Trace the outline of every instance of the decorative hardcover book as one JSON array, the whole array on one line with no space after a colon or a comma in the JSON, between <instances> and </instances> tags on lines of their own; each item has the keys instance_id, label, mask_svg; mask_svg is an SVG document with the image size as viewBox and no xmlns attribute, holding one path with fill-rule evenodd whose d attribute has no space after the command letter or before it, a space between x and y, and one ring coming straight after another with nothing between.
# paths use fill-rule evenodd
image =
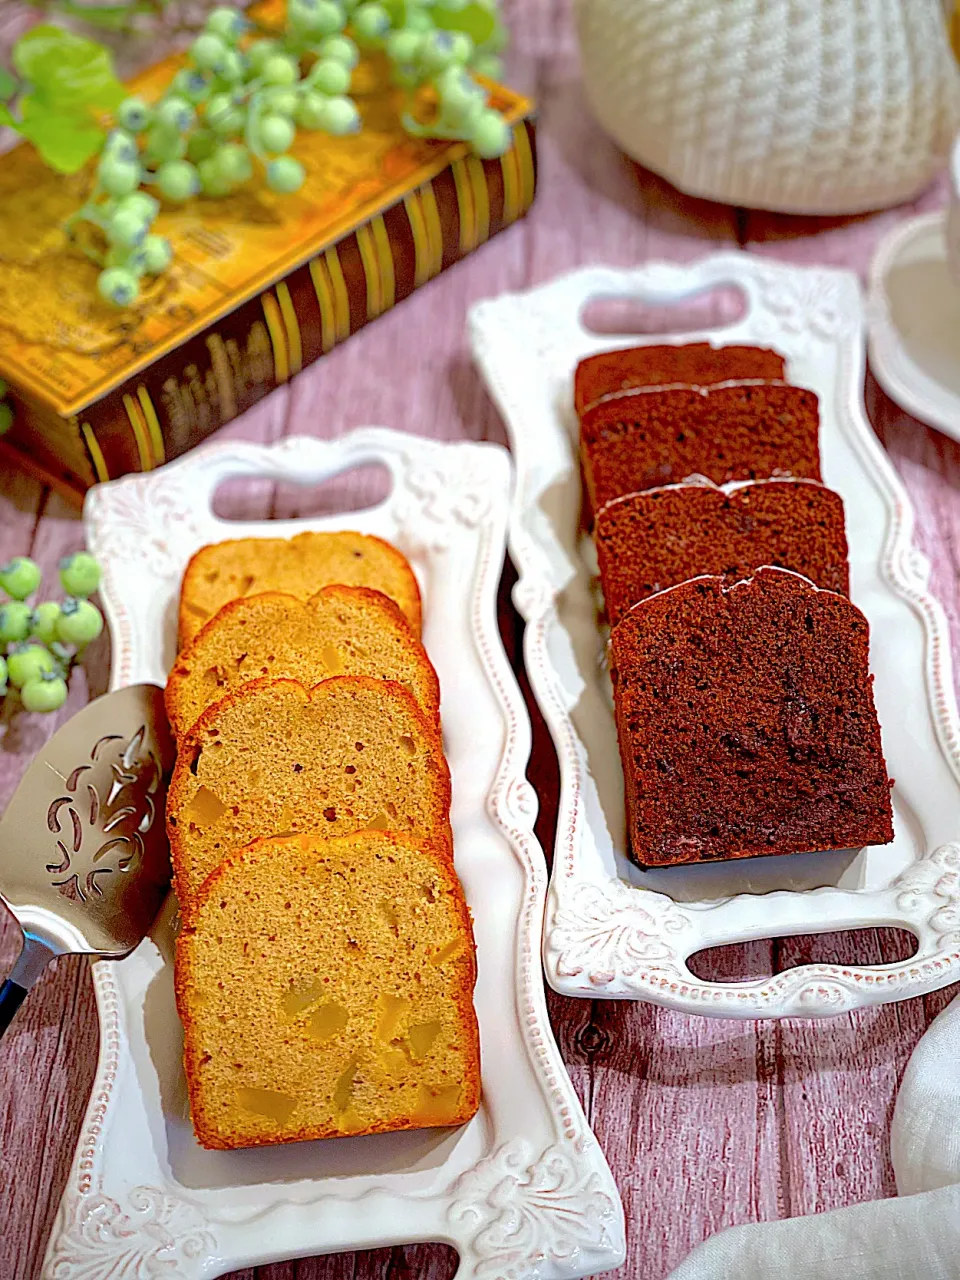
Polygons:
<instances>
[{"instance_id":1,"label":"decorative hardcover book","mask_svg":"<svg viewBox=\"0 0 960 1280\"><path fill-rule=\"evenodd\" d=\"M65 178L45 168L31 147L20 146L0 164L0 375L9 383L15 423L1 446L60 489L79 496L93 484L133 471L147 471L186 450L526 212L534 197L536 169L531 101L497 85L488 85L492 102L513 126L514 146L500 160L480 161L465 144L414 139L401 129L399 94L384 87L375 68L361 64L355 75L354 95L364 121L361 133L344 138L301 132L292 150L308 172L305 184L296 195L276 195L258 184L221 200L203 199L161 213L155 228L172 242L174 266L145 289L135 307L117 311L97 297L96 267L66 240L61 224L83 200L90 173ZM169 57L132 81L131 90L150 100L158 97L180 60Z\"/></svg>"}]
</instances>

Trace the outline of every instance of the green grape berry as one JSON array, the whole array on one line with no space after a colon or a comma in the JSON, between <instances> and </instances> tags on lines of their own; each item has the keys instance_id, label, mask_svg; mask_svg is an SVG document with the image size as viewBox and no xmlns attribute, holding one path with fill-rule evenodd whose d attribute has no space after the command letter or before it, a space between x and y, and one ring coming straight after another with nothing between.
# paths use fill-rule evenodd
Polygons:
<instances>
[{"instance_id":1,"label":"green grape berry","mask_svg":"<svg viewBox=\"0 0 960 1280\"><path fill-rule=\"evenodd\" d=\"M184 159L165 163L157 172L155 181L158 189L164 197L175 202L182 202L197 194L200 189L200 182L197 170L194 165Z\"/></svg>"},{"instance_id":2,"label":"green grape berry","mask_svg":"<svg viewBox=\"0 0 960 1280\"><path fill-rule=\"evenodd\" d=\"M216 153L198 163L197 170L201 188L204 194L212 198L220 198L229 194L233 184L221 173L217 164Z\"/></svg>"},{"instance_id":3,"label":"green grape berry","mask_svg":"<svg viewBox=\"0 0 960 1280\"><path fill-rule=\"evenodd\" d=\"M108 268L99 274L97 285L99 294L105 301L120 307L130 306L139 297L139 282L136 275L126 267L117 266Z\"/></svg>"},{"instance_id":4,"label":"green grape berry","mask_svg":"<svg viewBox=\"0 0 960 1280\"><path fill-rule=\"evenodd\" d=\"M59 565L59 579L64 590L70 597L85 598L93 594L98 588L101 578L100 565L94 556L84 550L61 558Z\"/></svg>"},{"instance_id":5,"label":"green grape berry","mask_svg":"<svg viewBox=\"0 0 960 1280\"><path fill-rule=\"evenodd\" d=\"M68 687L63 677L52 671L43 673L23 686L20 691L20 697L25 710L32 713L49 713L57 710L66 702L68 695Z\"/></svg>"},{"instance_id":6,"label":"green grape berry","mask_svg":"<svg viewBox=\"0 0 960 1280\"><path fill-rule=\"evenodd\" d=\"M194 164L209 157L217 148L219 141L210 129L198 128L192 132L188 141L187 156L188 160Z\"/></svg>"},{"instance_id":7,"label":"green grape berry","mask_svg":"<svg viewBox=\"0 0 960 1280\"><path fill-rule=\"evenodd\" d=\"M295 83L299 78L299 66L294 58L281 54L274 54L265 61L260 74L265 83L269 85L288 86Z\"/></svg>"},{"instance_id":8,"label":"green grape berry","mask_svg":"<svg viewBox=\"0 0 960 1280\"><path fill-rule=\"evenodd\" d=\"M148 135L145 156L149 161L162 163L169 161L183 158L187 150L187 139L179 132L160 127L154 127Z\"/></svg>"},{"instance_id":9,"label":"green grape berry","mask_svg":"<svg viewBox=\"0 0 960 1280\"><path fill-rule=\"evenodd\" d=\"M311 36L326 36L340 31L346 23L345 15L340 6L332 0L289 0L287 14L288 24L293 32Z\"/></svg>"},{"instance_id":10,"label":"green grape berry","mask_svg":"<svg viewBox=\"0 0 960 1280\"><path fill-rule=\"evenodd\" d=\"M252 177L253 169L249 151L242 143L226 143L215 152L215 163L218 170L223 177L232 184L236 185L247 181Z\"/></svg>"},{"instance_id":11,"label":"green grape berry","mask_svg":"<svg viewBox=\"0 0 960 1280\"><path fill-rule=\"evenodd\" d=\"M316 53L320 59L338 61L353 71L359 60L359 51L354 41L344 35L335 35L325 38L316 48Z\"/></svg>"},{"instance_id":12,"label":"green grape berry","mask_svg":"<svg viewBox=\"0 0 960 1280\"><path fill-rule=\"evenodd\" d=\"M287 151L294 140L295 134L295 128L289 119L278 115L269 115L261 119L259 133L260 141L265 150L275 154Z\"/></svg>"},{"instance_id":13,"label":"green grape berry","mask_svg":"<svg viewBox=\"0 0 960 1280\"><path fill-rule=\"evenodd\" d=\"M57 638L56 628L61 610L59 603L51 600L40 604L32 612L29 625L29 634L43 644L48 646L55 642ZM61 581L64 571L61 567Z\"/></svg>"},{"instance_id":14,"label":"green grape berry","mask_svg":"<svg viewBox=\"0 0 960 1280\"><path fill-rule=\"evenodd\" d=\"M502 60L496 55L491 53L486 53L473 58L470 64L471 70L489 80L499 81L502 77L504 68Z\"/></svg>"},{"instance_id":15,"label":"green grape berry","mask_svg":"<svg viewBox=\"0 0 960 1280\"><path fill-rule=\"evenodd\" d=\"M163 237L155 235L148 235L143 245L141 252L143 256L143 270L147 273L153 275L159 274L168 268L172 260L172 248L169 241Z\"/></svg>"},{"instance_id":16,"label":"green grape berry","mask_svg":"<svg viewBox=\"0 0 960 1280\"><path fill-rule=\"evenodd\" d=\"M9 681L13 686L19 689L29 682L38 678L44 673L53 672L57 666L51 652L43 645L22 642L14 646L7 660L7 670Z\"/></svg>"},{"instance_id":17,"label":"green grape berry","mask_svg":"<svg viewBox=\"0 0 960 1280\"><path fill-rule=\"evenodd\" d=\"M268 60L277 52L279 47L277 41L270 39L262 39L253 43L247 51L247 58L253 75L259 76Z\"/></svg>"},{"instance_id":18,"label":"green grape berry","mask_svg":"<svg viewBox=\"0 0 960 1280\"><path fill-rule=\"evenodd\" d=\"M354 14L352 24L355 31L363 40L374 41L384 36L389 30L391 26L390 15L382 5L377 3L364 3L359 5Z\"/></svg>"},{"instance_id":19,"label":"green grape berry","mask_svg":"<svg viewBox=\"0 0 960 1280\"><path fill-rule=\"evenodd\" d=\"M493 159L503 155L509 150L512 143L512 134L510 128L502 116L494 109L486 108L478 116L470 129L469 140L478 156L487 159Z\"/></svg>"},{"instance_id":20,"label":"green grape berry","mask_svg":"<svg viewBox=\"0 0 960 1280\"><path fill-rule=\"evenodd\" d=\"M5 645L22 641L29 635L32 611L23 601L13 600L0 606L0 643Z\"/></svg>"},{"instance_id":21,"label":"green grape berry","mask_svg":"<svg viewBox=\"0 0 960 1280\"><path fill-rule=\"evenodd\" d=\"M323 128L333 136L342 136L360 131L360 117L356 105L350 98L340 96L328 98L325 105Z\"/></svg>"},{"instance_id":22,"label":"green grape berry","mask_svg":"<svg viewBox=\"0 0 960 1280\"><path fill-rule=\"evenodd\" d=\"M14 600L23 601L39 587L42 576L39 566L32 560L26 557L16 557L0 567L0 587Z\"/></svg>"},{"instance_id":23,"label":"green grape berry","mask_svg":"<svg viewBox=\"0 0 960 1280\"><path fill-rule=\"evenodd\" d=\"M247 72L247 62L243 55L234 49L228 49L217 71L217 76L219 80L231 85L238 85L244 80Z\"/></svg>"},{"instance_id":24,"label":"green grape berry","mask_svg":"<svg viewBox=\"0 0 960 1280\"><path fill-rule=\"evenodd\" d=\"M139 163L120 160L108 153L102 157L98 167L98 179L103 190L110 195L120 197L133 193L139 186L142 179L142 170Z\"/></svg>"},{"instance_id":25,"label":"green grape berry","mask_svg":"<svg viewBox=\"0 0 960 1280\"><path fill-rule=\"evenodd\" d=\"M120 129L113 129L105 141L102 154L103 158L110 157L115 160L128 163L132 163L138 160L139 154L135 137L127 131Z\"/></svg>"},{"instance_id":26,"label":"green grape berry","mask_svg":"<svg viewBox=\"0 0 960 1280\"><path fill-rule=\"evenodd\" d=\"M401 28L390 33L386 46L387 54L392 61L399 64L413 64L419 56L423 39L422 34L407 28Z\"/></svg>"},{"instance_id":27,"label":"green grape berry","mask_svg":"<svg viewBox=\"0 0 960 1280\"><path fill-rule=\"evenodd\" d=\"M160 207L159 203L154 197L143 191L137 191L119 201L118 211L133 212L142 218L152 221L156 217Z\"/></svg>"},{"instance_id":28,"label":"green grape berry","mask_svg":"<svg viewBox=\"0 0 960 1280\"><path fill-rule=\"evenodd\" d=\"M153 117L153 111L143 100L137 97L130 97L121 102L117 110L117 119L122 128L133 133L139 133L149 127Z\"/></svg>"},{"instance_id":29,"label":"green grape berry","mask_svg":"<svg viewBox=\"0 0 960 1280\"><path fill-rule=\"evenodd\" d=\"M106 228L107 237L112 245L132 249L142 243L148 233L149 221L138 210L120 209L110 218Z\"/></svg>"},{"instance_id":30,"label":"green grape berry","mask_svg":"<svg viewBox=\"0 0 960 1280\"><path fill-rule=\"evenodd\" d=\"M213 132L221 136L228 136L237 134L242 131L245 120L244 112L236 106L231 94L219 94L212 96L205 111L205 120Z\"/></svg>"},{"instance_id":31,"label":"green grape berry","mask_svg":"<svg viewBox=\"0 0 960 1280\"><path fill-rule=\"evenodd\" d=\"M14 415L13 410L10 405L4 402L0 402L0 436L4 435L11 429L14 419Z\"/></svg>"},{"instance_id":32,"label":"green grape berry","mask_svg":"<svg viewBox=\"0 0 960 1280\"><path fill-rule=\"evenodd\" d=\"M203 70L216 71L221 63L228 47L220 35L208 30L195 39L190 48L190 55L197 67Z\"/></svg>"},{"instance_id":33,"label":"green grape berry","mask_svg":"<svg viewBox=\"0 0 960 1280\"><path fill-rule=\"evenodd\" d=\"M270 114L275 114L292 118L296 112L300 99L297 91L289 88L279 87L273 87L263 90L263 104Z\"/></svg>"},{"instance_id":34,"label":"green grape berry","mask_svg":"<svg viewBox=\"0 0 960 1280\"><path fill-rule=\"evenodd\" d=\"M69 596L63 603L60 616L57 622L57 637L62 643L81 648L96 639L103 631L103 617L98 608L87 600Z\"/></svg>"},{"instance_id":35,"label":"green grape berry","mask_svg":"<svg viewBox=\"0 0 960 1280\"><path fill-rule=\"evenodd\" d=\"M352 77L350 69L340 62L332 59L323 59L315 64L308 77L311 84L322 93L330 95L342 95L348 91Z\"/></svg>"},{"instance_id":36,"label":"green grape berry","mask_svg":"<svg viewBox=\"0 0 960 1280\"><path fill-rule=\"evenodd\" d=\"M424 9L417 9L411 8L407 11L405 23L407 29L422 34L433 30L435 25L429 13Z\"/></svg>"},{"instance_id":37,"label":"green grape berry","mask_svg":"<svg viewBox=\"0 0 960 1280\"><path fill-rule=\"evenodd\" d=\"M305 179L305 171L303 165L291 156L281 156L269 162L266 171L266 181L269 188L277 193L290 194L300 189Z\"/></svg>"},{"instance_id":38,"label":"green grape berry","mask_svg":"<svg viewBox=\"0 0 960 1280\"><path fill-rule=\"evenodd\" d=\"M443 30L436 30L425 34L422 38L420 53L421 66L428 72L437 72L452 64L466 60L458 57L459 48L454 33Z\"/></svg>"},{"instance_id":39,"label":"green grape berry","mask_svg":"<svg viewBox=\"0 0 960 1280\"><path fill-rule=\"evenodd\" d=\"M225 42L236 43L245 33L250 23L236 10L222 5L212 10L207 18L205 26L207 31L215 35Z\"/></svg>"},{"instance_id":40,"label":"green grape berry","mask_svg":"<svg viewBox=\"0 0 960 1280\"><path fill-rule=\"evenodd\" d=\"M309 130L318 130L324 128L326 99L317 93L306 92L298 103L296 111L296 122L299 127Z\"/></svg>"},{"instance_id":41,"label":"green grape berry","mask_svg":"<svg viewBox=\"0 0 960 1280\"><path fill-rule=\"evenodd\" d=\"M178 95L194 105L202 101L208 96L210 89L209 81L202 75L195 70L185 68L178 72L171 84L171 89Z\"/></svg>"},{"instance_id":42,"label":"green grape berry","mask_svg":"<svg viewBox=\"0 0 960 1280\"><path fill-rule=\"evenodd\" d=\"M105 267L122 267L127 268L137 275L141 274L145 268L145 259L142 245L130 248L117 245L113 245L107 251L104 261Z\"/></svg>"},{"instance_id":43,"label":"green grape berry","mask_svg":"<svg viewBox=\"0 0 960 1280\"><path fill-rule=\"evenodd\" d=\"M173 95L162 102L157 108L156 121L161 128L173 132L185 133L192 127L196 119L196 112L192 103L184 97Z\"/></svg>"}]
</instances>

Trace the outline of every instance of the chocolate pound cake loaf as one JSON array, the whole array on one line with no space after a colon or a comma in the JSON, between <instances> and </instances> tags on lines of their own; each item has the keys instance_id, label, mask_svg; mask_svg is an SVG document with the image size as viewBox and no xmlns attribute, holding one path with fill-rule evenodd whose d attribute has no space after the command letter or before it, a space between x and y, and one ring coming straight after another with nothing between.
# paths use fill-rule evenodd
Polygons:
<instances>
[{"instance_id":1,"label":"chocolate pound cake loaf","mask_svg":"<svg viewBox=\"0 0 960 1280\"><path fill-rule=\"evenodd\" d=\"M704 386L730 380L783 380L785 376L784 358L772 350L738 345L716 348L706 343L640 346L598 353L579 362L575 373L574 396L577 416L601 399L633 388L677 384Z\"/></svg>"},{"instance_id":2,"label":"chocolate pound cake loaf","mask_svg":"<svg viewBox=\"0 0 960 1280\"><path fill-rule=\"evenodd\" d=\"M632 608L612 631L611 646L617 726L626 787L628 826L632 856L643 867L887 844L893 837L890 793L868 667L868 622L844 596L818 589L799 575L770 567L732 585L718 576L695 579L651 597Z\"/></svg>"},{"instance_id":3,"label":"chocolate pound cake loaf","mask_svg":"<svg viewBox=\"0 0 960 1280\"><path fill-rule=\"evenodd\" d=\"M693 475L701 475L717 484L779 476L820 479L818 402L815 393L780 382L728 384L711 388L640 389L597 403L581 417L581 453L590 502L594 511L624 494L680 482Z\"/></svg>"},{"instance_id":4,"label":"chocolate pound cake loaf","mask_svg":"<svg viewBox=\"0 0 960 1280\"><path fill-rule=\"evenodd\" d=\"M845 595L850 594L843 506L840 496L817 482L805 480L770 480L748 483L727 492L708 484L683 484L631 494L608 503L596 516L594 534L608 619L614 626L630 607L650 595L700 575L723 575L741 578L763 565L785 568L804 575L820 587Z\"/></svg>"}]
</instances>

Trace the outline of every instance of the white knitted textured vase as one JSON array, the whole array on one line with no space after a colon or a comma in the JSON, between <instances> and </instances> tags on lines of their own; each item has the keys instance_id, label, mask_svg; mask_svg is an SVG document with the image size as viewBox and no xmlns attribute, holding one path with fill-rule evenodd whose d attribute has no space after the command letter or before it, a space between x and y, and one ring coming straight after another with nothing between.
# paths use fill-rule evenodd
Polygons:
<instances>
[{"instance_id":1,"label":"white knitted textured vase","mask_svg":"<svg viewBox=\"0 0 960 1280\"><path fill-rule=\"evenodd\" d=\"M914 198L943 165L960 124L960 75L949 43L942 0L575 0L586 92L599 122L628 154L690 194L748 207L799 213L836 214L867 211Z\"/></svg>"}]
</instances>

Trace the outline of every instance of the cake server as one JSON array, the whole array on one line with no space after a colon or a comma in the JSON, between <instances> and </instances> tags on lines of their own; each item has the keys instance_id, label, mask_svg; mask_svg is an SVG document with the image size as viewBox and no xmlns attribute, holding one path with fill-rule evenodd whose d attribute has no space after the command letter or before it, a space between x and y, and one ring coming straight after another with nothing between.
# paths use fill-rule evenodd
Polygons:
<instances>
[{"instance_id":1,"label":"cake server","mask_svg":"<svg viewBox=\"0 0 960 1280\"><path fill-rule=\"evenodd\" d=\"M57 731L30 765L0 821L0 898L18 920L24 935L22 951L0 991L0 1036L6 1028L49 960L66 953L122 958L148 933L170 886L171 870L164 820L166 788L175 755L160 688L147 683L113 691L91 702Z\"/></svg>"}]
</instances>

